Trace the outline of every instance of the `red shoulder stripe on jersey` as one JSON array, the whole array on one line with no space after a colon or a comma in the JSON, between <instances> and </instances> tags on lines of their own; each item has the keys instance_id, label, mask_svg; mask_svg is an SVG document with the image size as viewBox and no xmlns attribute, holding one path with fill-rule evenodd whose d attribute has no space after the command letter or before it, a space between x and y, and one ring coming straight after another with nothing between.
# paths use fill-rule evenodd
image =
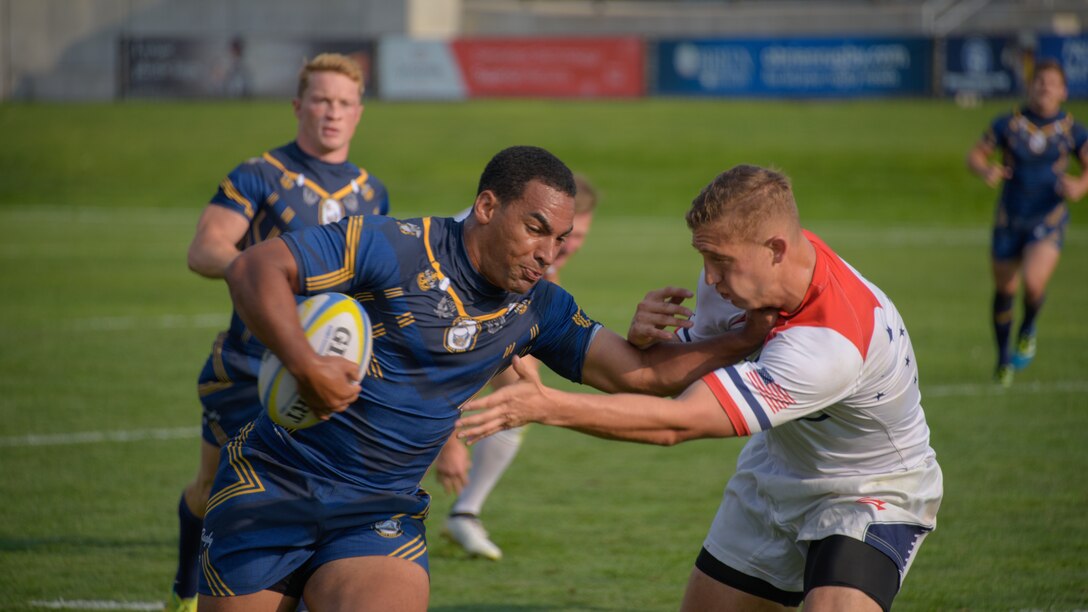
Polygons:
<instances>
[{"instance_id":1,"label":"red shoulder stripe on jersey","mask_svg":"<svg viewBox=\"0 0 1088 612\"><path fill-rule=\"evenodd\" d=\"M800 307L793 312L780 315L778 323L768 339L790 327L803 326L828 328L841 334L853 344L864 359L874 332L875 310L880 307L880 303L861 277L818 237L806 230L804 235L816 249L816 262L812 280Z\"/></svg>"},{"instance_id":2,"label":"red shoulder stripe on jersey","mask_svg":"<svg viewBox=\"0 0 1088 612\"><path fill-rule=\"evenodd\" d=\"M731 422L737 436L750 436L751 432L744 417L742 412L735 402L714 371L704 376L702 380L706 383L716 398Z\"/></svg>"}]
</instances>

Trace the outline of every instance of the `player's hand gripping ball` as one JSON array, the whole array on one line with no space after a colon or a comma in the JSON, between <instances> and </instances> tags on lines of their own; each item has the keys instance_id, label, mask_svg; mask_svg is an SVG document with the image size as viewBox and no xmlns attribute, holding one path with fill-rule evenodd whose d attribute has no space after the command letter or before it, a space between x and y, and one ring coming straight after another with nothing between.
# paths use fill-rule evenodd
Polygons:
<instances>
[{"instance_id":1,"label":"player's hand gripping ball","mask_svg":"<svg viewBox=\"0 0 1088 612\"><path fill-rule=\"evenodd\" d=\"M365 311L357 301L346 295L338 293L324 293L303 300L297 307L301 324L310 344L319 355L336 355L358 364L359 380L363 377L371 358L373 336L370 321ZM259 399L274 422L282 426L296 429L307 428L322 422L299 395L296 378L283 367L281 360L271 350L266 350L261 362L258 378Z\"/></svg>"}]
</instances>

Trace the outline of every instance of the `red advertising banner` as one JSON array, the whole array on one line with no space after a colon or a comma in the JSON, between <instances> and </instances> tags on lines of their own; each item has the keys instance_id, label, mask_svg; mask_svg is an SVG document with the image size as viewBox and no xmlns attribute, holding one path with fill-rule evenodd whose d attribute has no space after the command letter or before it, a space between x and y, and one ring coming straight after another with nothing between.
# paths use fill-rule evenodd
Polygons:
<instances>
[{"instance_id":1,"label":"red advertising banner","mask_svg":"<svg viewBox=\"0 0 1088 612\"><path fill-rule=\"evenodd\" d=\"M638 37L618 38L508 38L460 39L452 42L451 46L460 68L469 97L559 97L582 98L611 97L641 97L645 91L643 42Z\"/></svg>"}]
</instances>

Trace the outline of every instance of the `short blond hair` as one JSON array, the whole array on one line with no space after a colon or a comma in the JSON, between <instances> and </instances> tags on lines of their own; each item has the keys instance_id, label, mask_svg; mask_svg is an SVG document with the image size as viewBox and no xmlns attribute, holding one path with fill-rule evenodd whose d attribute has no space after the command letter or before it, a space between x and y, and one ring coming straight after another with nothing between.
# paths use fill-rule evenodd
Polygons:
<instances>
[{"instance_id":1,"label":"short blond hair","mask_svg":"<svg viewBox=\"0 0 1088 612\"><path fill-rule=\"evenodd\" d=\"M713 180L695 197L686 218L689 229L694 230L713 224L721 224L728 237L735 240L760 239L759 232L767 221L773 219L784 219L792 228L799 228L799 215L789 179L781 172L752 165L738 165L720 174Z\"/></svg>"},{"instance_id":2,"label":"short blond hair","mask_svg":"<svg viewBox=\"0 0 1088 612\"><path fill-rule=\"evenodd\" d=\"M575 173L574 177L576 186L575 203L575 214L582 214L594 212L597 205L598 197L596 189L586 177L580 174Z\"/></svg>"},{"instance_id":3,"label":"short blond hair","mask_svg":"<svg viewBox=\"0 0 1088 612\"><path fill-rule=\"evenodd\" d=\"M332 72L344 75L359 85L360 98L364 94L365 88L363 72L359 63L351 57L338 53L322 53L307 61L299 72L297 92L297 98L302 98L308 86L310 75L316 72Z\"/></svg>"}]
</instances>

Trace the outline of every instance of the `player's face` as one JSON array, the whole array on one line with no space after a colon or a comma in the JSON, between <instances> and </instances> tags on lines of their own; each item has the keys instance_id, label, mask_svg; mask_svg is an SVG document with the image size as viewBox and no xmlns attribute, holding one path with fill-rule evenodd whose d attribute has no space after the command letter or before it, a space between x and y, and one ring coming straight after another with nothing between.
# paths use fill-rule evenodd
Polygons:
<instances>
[{"instance_id":1,"label":"player's face","mask_svg":"<svg viewBox=\"0 0 1088 612\"><path fill-rule=\"evenodd\" d=\"M565 240L573 230L573 198L534 179L527 184L520 198L502 205L490 190L483 192L477 198L474 214L480 223L478 247L479 256L476 262L480 271L492 284L514 293L526 293L539 281L554 262Z\"/></svg>"},{"instance_id":2,"label":"player's face","mask_svg":"<svg viewBox=\"0 0 1088 612\"><path fill-rule=\"evenodd\" d=\"M589 231L593 218L592 212L574 214L573 230L562 243L558 254L553 262L552 267L557 271L562 269L570 258L581 248Z\"/></svg>"},{"instance_id":3,"label":"player's face","mask_svg":"<svg viewBox=\"0 0 1088 612\"><path fill-rule=\"evenodd\" d=\"M298 127L297 139L301 149L329 163L339 163L347 160L350 144L363 110L358 84L347 76L335 72L322 71L309 74L308 85L301 98L293 101Z\"/></svg>"},{"instance_id":4,"label":"player's face","mask_svg":"<svg viewBox=\"0 0 1088 612\"><path fill-rule=\"evenodd\" d=\"M1062 104L1066 101L1068 94L1067 87L1061 74L1056 70L1043 70L1036 75L1032 82L1029 92L1029 105L1038 113L1046 117L1052 116L1058 113Z\"/></svg>"},{"instance_id":5,"label":"player's face","mask_svg":"<svg viewBox=\"0 0 1088 612\"><path fill-rule=\"evenodd\" d=\"M768 291L773 285L773 269L774 253L768 246L749 240L731 240L720 225L712 224L696 229L693 233L693 245L702 256L707 284L713 286L723 298L746 310L779 306L772 302Z\"/></svg>"}]
</instances>

